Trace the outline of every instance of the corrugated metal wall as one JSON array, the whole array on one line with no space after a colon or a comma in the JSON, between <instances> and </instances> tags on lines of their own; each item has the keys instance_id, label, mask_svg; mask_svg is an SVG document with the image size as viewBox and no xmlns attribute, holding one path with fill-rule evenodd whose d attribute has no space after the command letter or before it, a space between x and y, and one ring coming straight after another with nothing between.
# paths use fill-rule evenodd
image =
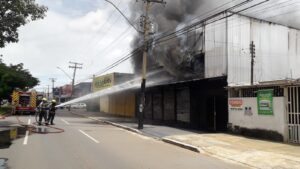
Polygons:
<instances>
[{"instance_id":1,"label":"corrugated metal wall","mask_svg":"<svg viewBox=\"0 0 300 169\"><path fill-rule=\"evenodd\" d=\"M300 32L299 30L291 29L289 31L289 51L289 64L291 71L292 77L296 79L300 77L300 66L299 68L300 60Z\"/></svg>"},{"instance_id":2,"label":"corrugated metal wall","mask_svg":"<svg viewBox=\"0 0 300 169\"><path fill-rule=\"evenodd\" d=\"M254 41L256 57L255 56L254 75L254 82L258 82L278 80L292 78L296 79L300 77L300 66L296 66L300 64L300 31L283 26L253 19L246 17L236 15L228 18L228 80L229 86L250 84L250 75L251 63L250 48L249 46L251 41Z\"/></svg>"},{"instance_id":3,"label":"corrugated metal wall","mask_svg":"<svg viewBox=\"0 0 300 169\"><path fill-rule=\"evenodd\" d=\"M108 96L104 96L100 98L100 111L102 112L109 113L109 97Z\"/></svg>"},{"instance_id":4,"label":"corrugated metal wall","mask_svg":"<svg viewBox=\"0 0 300 169\"><path fill-rule=\"evenodd\" d=\"M228 75L228 82L229 86L240 85L246 85L250 84L251 61L250 48L250 42L254 40L256 57L255 56L254 75L254 82L258 82L288 79L296 79L300 78L300 66L296 66L300 64L300 31L276 24L238 15L234 15L228 18L220 20L209 24L205 26L205 78L219 77L221 76Z\"/></svg>"},{"instance_id":5,"label":"corrugated metal wall","mask_svg":"<svg viewBox=\"0 0 300 169\"><path fill-rule=\"evenodd\" d=\"M227 74L226 69L227 62L226 55L226 22L223 21L225 20L220 20L205 26L205 78L219 77Z\"/></svg>"},{"instance_id":6,"label":"corrugated metal wall","mask_svg":"<svg viewBox=\"0 0 300 169\"><path fill-rule=\"evenodd\" d=\"M114 94L108 96L104 96L100 98L100 110L103 112L120 116L130 117L134 117L135 113L135 94L132 92L124 91L126 92L122 92Z\"/></svg>"}]
</instances>

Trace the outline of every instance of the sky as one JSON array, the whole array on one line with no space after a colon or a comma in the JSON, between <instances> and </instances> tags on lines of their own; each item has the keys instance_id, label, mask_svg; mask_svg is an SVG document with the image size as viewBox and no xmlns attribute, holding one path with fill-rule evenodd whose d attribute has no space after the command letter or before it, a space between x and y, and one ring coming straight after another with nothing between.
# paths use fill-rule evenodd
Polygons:
<instances>
[{"instance_id":1,"label":"sky","mask_svg":"<svg viewBox=\"0 0 300 169\"><path fill-rule=\"evenodd\" d=\"M135 31L117 11L114 7L103 0L35 0L40 4L47 6L49 9L46 17L42 20L31 22L23 26L19 30L19 43L9 43L5 48L0 48L0 54L3 54L3 59L6 64L12 64L24 63L24 67L40 80L40 84L36 89L43 90L52 83L48 78L56 78L55 86L61 86L72 82L59 67L65 71L70 77L74 70L69 68L69 61L83 63L83 68L77 71L76 81L82 81L105 68L115 61L129 53L132 49L130 45L136 35ZM300 0L271 0L257 8L244 12L243 14L252 16L300 29L300 20L295 18L300 18ZM137 5L143 1L136 2L136 0L110 0L116 4L125 15L129 17L131 15L129 7L132 3ZM202 0L203 4L199 9L197 15L201 16L201 12L206 12L221 4L219 0ZM133 72L130 60L107 72ZM223 3L232 1L236 3L242 0L224 0ZM167 0L167 5L175 1L176 0ZM264 0L255 0L253 3L259 2Z\"/></svg>"},{"instance_id":2,"label":"sky","mask_svg":"<svg viewBox=\"0 0 300 169\"><path fill-rule=\"evenodd\" d=\"M75 81L80 81L93 74L101 70L131 51L130 44L135 34L135 30L128 25L125 20L111 5L102 0L38 0L37 2L48 7L47 17L42 20L31 22L19 29L19 43L9 43L5 48L0 49L0 53L3 54L3 59L5 63L10 64L24 63L24 67L30 71L34 76L40 79L40 84L36 89L41 90L51 84L50 78L56 78L55 86L60 86L66 84L70 84L71 80L66 76L64 72L56 67L63 69L71 77L74 70L69 68L69 61L83 63L83 68L78 70ZM111 0L128 16L130 16L128 5L130 0ZM121 72L132 72L130 60L110 71Z\"/></svg>"}]
</instances>

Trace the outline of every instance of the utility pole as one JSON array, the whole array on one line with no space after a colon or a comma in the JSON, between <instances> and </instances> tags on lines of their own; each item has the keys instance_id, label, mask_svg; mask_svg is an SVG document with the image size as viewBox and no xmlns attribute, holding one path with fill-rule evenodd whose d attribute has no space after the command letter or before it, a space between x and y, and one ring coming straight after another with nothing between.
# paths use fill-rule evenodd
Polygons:
<instances>
[{"instance_id":1,"label":"utility pole","mask_svg":"<svg viewBox=\"0 0 300 169\"><path fill-rule=\"evenodd\" d=\"M47 87L47 100L49 100L49 94L50 96L49 91L49 86L51 85L47 85L48 89Z\"/></svg>"},{"instance_id":2,"label":"utility pole","mask_svg":"<svg viewBox=\"0 0 300 169\"><path fill-rule=\"evenodd\" d=\"M71 99L74 93L74 85L75 81L76 71L78 69L82 69L82 65L84 65L82 63L72 62L70 60L69 64L70 62L69 68L74 69L73 74L72 82L72 86Z\"/></svg>"},{"instance_id":3,"label":"utility pole","mask_svg":"<svg viewBox=\"0 0 300 169\"><path fill-rule=\"evenodd\" d=\"M253 85L253 80L254 82L253 78L254 80L254 65L255 51L255 46L253 41L251 41L250 46L251 61L251 85Z\"/></svg>"},{"instance_id":4,"label":"utility pole","mask_svg":"<svg viewBox=\"0 0 300 169\"><path fill-rule=\"evenodd\" d=\"M49 79L52 83L52 99L54 99L54 84L56 80L56 78L49 78Z\"/></svg>"},{"instance_id":5,"label":"utility pole","mask_svg":"<svg viewBox=\"0 0 300 169\"><path fill-rule=\"evenodd\" d=\"M143 23L143 32L144 44L143 53L142 72L141 92L141 96L139 108L139 114L138 119L139 117L138 124L138 129L143 129L144 107L145 109L145 95L146 79L147 59L148 49L149 43L148 45L149 35L149 23L150 25L149 16L149 12L151 4L152 3L156 3L165 4L167 3L163 0L143 0L145 4L145 14L142 16L141 16Z\"/></svg>"}]
</instances>

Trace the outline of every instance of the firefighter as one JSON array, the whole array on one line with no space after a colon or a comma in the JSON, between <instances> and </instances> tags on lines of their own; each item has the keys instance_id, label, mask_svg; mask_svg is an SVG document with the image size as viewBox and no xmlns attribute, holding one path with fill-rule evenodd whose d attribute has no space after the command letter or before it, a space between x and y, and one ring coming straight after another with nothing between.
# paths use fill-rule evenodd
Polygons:
<instances>
[{"instance_id":1,"label":"firefighter","mask_svg":"<svg viewBox=\"0 0 300 169\"><path fill-rule=\"evenodd\" d=\"M51 103L48 108L49 110L48 122L52 125L54 125L53 121L55 116L56 106L55 108L56 104L56 100L52 100Z\"/></svg>"},{"instance_id":2,"label":"firefighter","mask_svg":"<svg viewBox=\"0 0 300 169\"><path fill-rule=\"evenodd\" d=\"M47 125L48 125L47 119L46 115L47 116L48 105L47 100L46 98L43 98L41 103L40 103L38 107L39 113L39 120L38 124L41 125L42 119L44 118L46 126Z\"/></svg>"},{"instance_id":3,"label":"firefighter","mask_svg":"<svg viewBox=\"0 0 300 169\"><path fill-rule=\"evenodd\" d=\"M14 115L16 114L16 107L18 106L17 101L13 101L12 107L12 111L11 114Z\"/></svg>"}]
</instances>

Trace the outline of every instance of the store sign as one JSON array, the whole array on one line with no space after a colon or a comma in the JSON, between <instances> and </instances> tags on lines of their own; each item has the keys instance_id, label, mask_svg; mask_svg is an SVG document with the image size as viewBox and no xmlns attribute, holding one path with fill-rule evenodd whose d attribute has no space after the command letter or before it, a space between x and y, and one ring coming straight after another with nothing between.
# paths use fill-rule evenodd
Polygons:
<instances>
[{"instance_id":1,"label":"store sign","mask_svg":"<svg viewBox=\"0 0 300 169\"><path fill-rule=\"evenodd\" d=\"M99 91L113 86L114 81L114 77L113 74L114 73L102 76L97 77L93 79L93 92Z\"/></svg>"},{"instance_id":2,"label":"store sign","mask_svg":"<svg viewBox=\"0 0 300 169\"><path fill-rule=\"evenodd\" d=\"M242 111L243 109L243 100L241 99L230 99L228 100L229 108L230 110L235 111Z\"/></svg>"},{"instance_id":3,"label":"store sign","mask_svg":"<svg viewBox=\"0 0 300 169\"><path fill-rule=\"evenodd\" d=\"M258 113L260 115L273 115L273 89L269 89L271 90L259 90L257 93L257 97Z\"/></svg>"}]
</instances>

